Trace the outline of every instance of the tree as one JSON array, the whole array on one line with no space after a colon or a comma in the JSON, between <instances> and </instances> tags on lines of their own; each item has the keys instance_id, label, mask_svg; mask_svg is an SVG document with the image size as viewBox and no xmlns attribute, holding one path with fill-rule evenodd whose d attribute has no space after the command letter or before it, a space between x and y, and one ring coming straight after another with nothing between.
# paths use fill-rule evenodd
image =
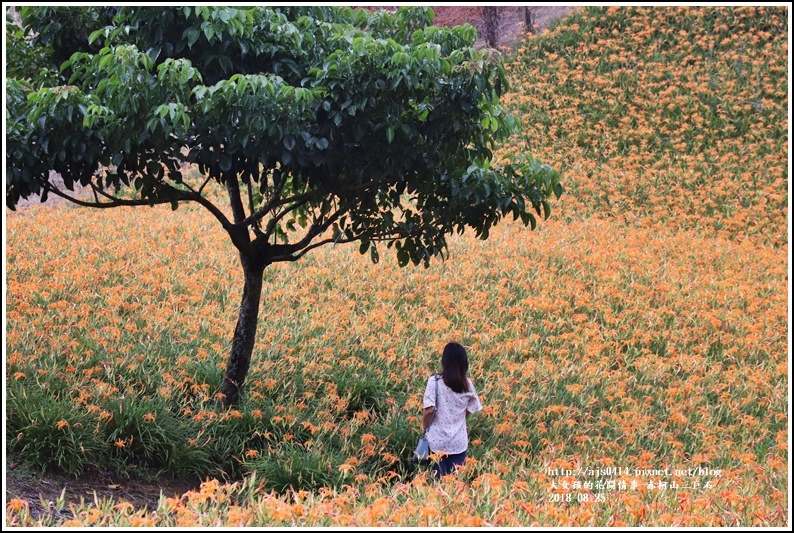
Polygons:
<instances>
[{"instance_id":1,"label":"tree","mask_svg":"<svg viewBox=\"0 0 794 533\"><path fill-rule=\"evenodd\" d=\"M524 10L524 30L525 32L534 34L536 31L536 25L537 15L534 8L525 5Z\"/></svg>"},{"instance_id":2,"label":"tree","mask_svg":"<svg viewBox=\"0 0 794 533\"><path fill-rule=\"evenodd\" d=\"M486 44L491 48L495 48L498 46L499 26L500 14L501 16L500 8L491 6L487 7L482 7L484 31Z\"/></svg>"},{"instance_id":3,"label":"tree","mask_svg":"<svg viewBox=\"0 0 794 533\"><path fill-rule=\"evenodd\" d=\"M337 7L265 7L221 8L202 6L101 8L25 7L21 11L25 31L9 33L16 55L7 59L7 106L6 205L13 210L22 197L53 194L85 207L103 208L196 202L215 216L238 251L244 278L243 295L221 391L228 405L236 402L251 362L265 268L275 263L294 261L323 244L356 242L377 264L381 245L395 250L399 265L429 263L431 258L448 254L446 236L470 228L483 240L501 218L511 215L534 229L537 216L549 217L549 199L562 193L557 172L527 155L495 165L491 149L516 129L517 121L505 113L499 101L508 84L498 54L473 49L477 34L472 27L434 28L429 8L407 7L393 13ZM224 194L230 217L209 192L214 185ZM196 164L203 177L194 180L182 173L186 165ZM75 183L89 189L92 199L73 195ZM63 186L50 178L59 173Z\"/></svg>"}]
</instances>

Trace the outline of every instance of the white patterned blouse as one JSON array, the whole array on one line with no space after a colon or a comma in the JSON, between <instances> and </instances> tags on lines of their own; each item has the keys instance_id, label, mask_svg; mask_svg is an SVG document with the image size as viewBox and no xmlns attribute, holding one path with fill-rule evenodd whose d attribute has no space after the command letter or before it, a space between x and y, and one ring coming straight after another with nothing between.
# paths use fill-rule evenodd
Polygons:
<instances>
[{"instance_id":1,"label":"white patterned blouse","mask_svg":"<svg viewBox=\"0 0 794 533\"><path fill-rule=\"evenodd\" d=\"M444 452L451 455L461 453L468 450L468 437L466 423L466 413L474 413L480 411L482 406L471 381L468 377L469 392L456 393L446 385L440 375L433 375L429 377L423 399L423 408L434 407L435 411L434 417L426 434L431 452ZM438 377L438 406L435 400L435 383Z\"/></svg>"}]
</instances>

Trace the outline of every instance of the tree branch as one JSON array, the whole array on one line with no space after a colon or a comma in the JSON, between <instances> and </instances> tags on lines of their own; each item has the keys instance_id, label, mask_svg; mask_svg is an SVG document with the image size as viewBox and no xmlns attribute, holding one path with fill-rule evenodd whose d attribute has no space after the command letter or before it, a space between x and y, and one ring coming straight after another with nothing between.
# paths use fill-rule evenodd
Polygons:
<instances>
[{"instance_id":1,"label":"tree branch","mask_svg":"<svg viewBox=\"0 0 794 533\"><path fill-rule=\"evenodd\" d=\"M326 239L317 242L306 247L298 253L293 255L288 255L274 256L272 260L275 262L293 262L299 260L300 258L311 250L322 246L326 244L334 243L337 244L343 244L353 242L357 240L357 238L353 238L349 239L345 238L346 239Z\"/></svg>"},{"instance_id":2,"label":"tree branch","mask_svg":"<svg viewBox=\"0 0 794 533\"><path fill-rule=\"evenodd\" d=\"M190 186L191 185L184 181L180 182L174 182L183 185L189 192L195 194L199 194L199 192L198 192Z\"/></svg>"},{"instance_id":3,"label":"tree branch","mask_svg":"<svg viewBox=\"0 0 794 533\"><path fill-rule=\"evenodd\" d=\"M277 215L271 219L268 223L268 227L264 235L265 240L269 240L274 233L275 228L278 222L288 214L298 208L308 203L309 199L305 199L302 201L294 204Z\"/></svg>"},{"instance_id":4,"label":"tree branch","mask_svg":"<svg viewBox=\"0 0 794 533\"><path fill-rule=\"evenodd\" d=\"M219 208L203 196L196 192L187 192L172 187L172 189L178 193L177 201L193 201L204 207L218 219L224 229L228 232L233 228L232 224ZM95 184L90 182L95 194L98 193L112 201L117 202L127 202L129 201L117 198L97 188ZM149 205L149 201L141 199L134 202L140 202L133 205ZM165 199L160 201L156 201L155 204L160 204L170 202L170 199ZM125 203L119 205L131 205L133 204Z\"/></svg>"},{"instance_id":5,"label":"tree branch","mask_svg":"<svg viewBox=\"0 0 794 533\"><path fill-rule=\"evenodd\" d=\"M252 216L269 212L281 198L281 194L287 181L286 176L283 172L280 172L278 181L276 181L274 175L274 189L272 195L261 209L256 213L252 212Z\"/></svg>"},{"instance_id":6,"label":"tree branch","mask_svg":"<svg viewBox=\"0 0 794 533\"><path fill-rule=\"evenodd\" d=\"M291 254L306 247L316 236L321 234L327 230L335 221L339 219L346 210L341 209L332 214L328 219L321 223L316 222L311 225L306 234L301 240L291 245L286 245L286 253Z\"/></svg>"},{"instance_id":7,"label":"tree branch","mask_svg":"<svg viewBox=\"0 0 794 533\"><path fill-rule=\"evenodd\" d=\"M251 225L253 222L262 218L270 211L276 208L291 202L296 202L296 206L292 207L285 212L290 211L299 204L302 205L315 197L323 197L326 193L316 190L307 192L299 195L295 195L284 199L280 199L280 194L283 189L283 185L286 180L282 180L278 185L278 189L275 192L273 198L255 213L249 216L241 222L245 225ZM390 176L383 179L371 181L343 189L338 195L350 192L362 191L372 186L379 186L387 183L394 178Z\"/></svg>"},{"instance_id":8,"label":"tree branch","mask_svg":"<svg viewBox=\"0 0 794 533\"><path fill-rule=\"evenodd\" d=\"M225 182L226 188L227 190L235 224L240 224L246 219L239 188L239 184L236 175L228 176Z\"/></svg>"},{"instance_id":9,"label":"tree branch","mask_svg":"<svg viewBox=\"0 0 794 533\"><path fill-rule=\"evenodd\" d=\"M273 261L287 261L295 253L308 246L314 238L324 232L347 211L341 208L323 222L317 221L311 225L302 239L296 243L290 244L275 245L271 247L272 253L271 257Z\"/></svg>"},{"instance_id":10,"label":"tree branch","mask_svg":"<svg viewBox=\"0 0 794 533\"><path fill-rule=\"evenodd\" d=\"M254 214L254 202L252 186L252 180L249 178L246 183L247 184L247 188L249 203L249 211ZM257 220L252 225L253 230L256 235L262 235L262 233Z\"/></svg>"},{"instance_id":11,"label":"tree branch","mask_svg":"<svg viewBox=\"0 0 794 533\"><path fill-rule=\"evenodd\" d=\"M337 244L345 244L359 241L361 237L357 237L337 239L331 238L325 239L309 245L304 248L297 253L292 255L287 255L275 256L272 258L273 262L293 262L298 260L310 251L321 246L332 243ZM370 242L386 242L395 240L406 237L408 235L381 234L369 238Z\"/></svg>"},{"instance_id":12,"label":"tree branch","mask_svg":"<svg viewBox=\"0 0 794 533\"><path fill-rule=\"evenodd\" d=\"M195 193L195 195L191 195L189 199L198 203L207 209L221 224L224 230L231 234L234 228L233 224L228 219L221 210L206 198L199 193Z\"/></svg>"},{"instance_id":13,"label":"tree branch","mask_svg":"<svg viewBox=\"0 0 794 533\"><path fill-rule=\"evenodd\" d=\"M256 212L246 218L242 222L243 225L250 225L262 218L269 212L276 208L291 202L296 202L296 204L285 211L284 213L290 212L297 206L305 204L315 196L323 196L319 191L313 191L299 195L292 196L282 200L280 197L281 189L283 189L283 181L279 189L271 200Z\"/></svg>"},{"instance_id":14,"label":"tree branch","mask_svg":"<svg viewBox=\"0 0 794 533\"><path fill-rule=\"evenodd\" d=\"M80 206L96 208L111 208L123 206L134 206L149 205L148 200L136 200L118 199L103 193L106 197L110 198L111 202L99 202L95 189L94 193L96 200L95 202L85 201L69 195L52 186L48 181L45 186L46 190L62 198ZM156 204L165 203L165 201L161 202L155 202Z\"/></svg>"},{"instance_id":15,"label":"tree branch","mask_svg":"<svg viewBox=\"0 0 794 533\"><path fill-rule=\"evenodd\" d=\"M151 201L147 199L123 199L115 197L97 188L95 184L91 183L92 190L96 199L96 202L85 201L69 195L54 187L51 183L47 182L44 187L50 192L77 205L99 209L127 206L138 206L159 205L171 202L171 199L158 199ZM241 238L240 232L228 219L221 210L205 197L198 193L184 191L171 187L177 194L176 201L193 201L204 207L218 220L223 228L229 235L234 245L241 250L249 244L247 240ZM107 198L108 202L99 202L97 194Z\"/></svg>"},{"instance_id":16,"label":"tree branch","mask_svg":"<svg viewBox=\"0 0 794 533\"><path fill-rule=\"evenodd\" d=\"M205 180L199 188L197 192L199 193L197 194L201 194L201 193L207 184L208 184L212 177L211 175L208 175Z\"/></svg>"}]
</instances>

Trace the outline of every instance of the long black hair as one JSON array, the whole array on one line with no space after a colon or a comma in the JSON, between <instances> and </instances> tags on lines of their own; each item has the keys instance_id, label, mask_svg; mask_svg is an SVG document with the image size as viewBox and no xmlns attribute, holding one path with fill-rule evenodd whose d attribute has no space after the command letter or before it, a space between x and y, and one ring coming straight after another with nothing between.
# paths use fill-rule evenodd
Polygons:
<instances>
[{"instance_id":1,"label":"long black hair","mask_svg":"<svg viewBox=\"0 0 794 533\"><path fill-rule=\"evenodd\" d=\"M469 392L469 387L467 378L468 364L468 359L466 349L461 345L454 342L449 342L444 348L442 355L442 378L445 384L456 393Z\"/></svg>"}]
</instances>

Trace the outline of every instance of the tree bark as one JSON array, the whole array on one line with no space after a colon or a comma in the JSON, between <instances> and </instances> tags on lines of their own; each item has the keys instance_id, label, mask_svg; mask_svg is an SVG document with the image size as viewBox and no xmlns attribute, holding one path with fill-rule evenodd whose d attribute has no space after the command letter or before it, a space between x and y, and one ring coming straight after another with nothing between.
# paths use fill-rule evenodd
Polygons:
<instances>
[{"instance_id":1,"label":"tree bark","mask_svg":"<svg viewBox=\"0 0 794 533\"><path fill-rule=\"evenodd\" d=\"M484 37L488 46L492 48L497 48L498 44L499 24L500 12L498 7L482 7L484 28Z\"/></svg>"},{"instance_id":2,"label":"tree bark","mask_svg":"<svg viewBox=\"0 0 794 533\"><path fill-rule=\"evenodd\" d=\"M253 259L241 254L241 260L245 281L238 319L234 333L231 350L226 367L224 379L219 391L224 395L221 402L225 407L237 404L240 398L240 393L250 366L252 352L254 347L263 282L263 273L267 263L260 259Z\"/></svg>"},{"instance_id":3,"label":"tree bark","mask_svg":"<svg viewBox=\"0 0 794 533\"><path fill-rule=\"evenodd\" d=\"M535 34L535 29L536 17L534 9L525 5L524 10L524 32Z\"/></svg>"}]
</instances>

